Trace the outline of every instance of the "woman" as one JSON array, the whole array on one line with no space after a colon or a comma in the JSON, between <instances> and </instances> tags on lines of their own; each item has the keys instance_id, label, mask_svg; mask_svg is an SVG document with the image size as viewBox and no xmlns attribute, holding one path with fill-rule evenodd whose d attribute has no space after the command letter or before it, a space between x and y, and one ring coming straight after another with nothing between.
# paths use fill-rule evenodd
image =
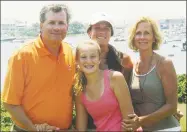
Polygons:
<instances>
[{"instance_id":1,"label":"woman","mask_svg":"<svg viewBox=\"0 0 187 132\"><path fill-rule=\"evenodd\" d=\"M128 114L133 114L134 112L131 100L129 90L128 92L128 87L122 73L117 71L103 70L99 69L101 51L99 45L95 41L89 40L81 43L77 46L76 53L76 61L78 65L78 70L75 79L74 91L76 96L75 98L76 106L76 129L80 131L87 131L88 116L87 112L93 117L94 123L96 126L96 131L113 131L132 130L132 128L122 129L121 125L122 119L126 119Z\"/></svg>"},{"instance_id":2,"label":"woman","mask_svg":"<svg viewBox=\"0 0 187 132\"><path fill-rule=\"evenodd\" d=\"M157 50L162 42L161 36L157 24L153 20L148 17L141 17L136 23L132 29L129 38L129 46L130 48L139 52L139 57L138 61L134 65L133 72L130 85L130 91L133 104L136 115L138 116L130 115L128 116L134 119L125 119L123 122L123 128L136 128L142 126L143 130L147 131L151 131L167 129L176 127L176 130L180 129L178 120L172 115L177 111L177 82L176 73L173 64L171 60L160 55L153 50Z\"/></svg>"}]
</instances>

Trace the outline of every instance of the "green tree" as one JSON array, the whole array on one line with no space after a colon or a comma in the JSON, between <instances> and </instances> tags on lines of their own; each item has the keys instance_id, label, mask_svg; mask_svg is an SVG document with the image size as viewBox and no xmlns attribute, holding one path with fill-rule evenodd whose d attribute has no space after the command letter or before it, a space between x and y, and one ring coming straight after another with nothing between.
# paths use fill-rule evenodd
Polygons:
<instances>
[{"instance_id":1,"label":"green tree","mask_svg":"<svg viewBox=\"0 0 187 132\"><path fill-rule=\"evenodd\" d=\"M10 129L12 125L12 121L9 114L4 108L1 102L1 123L0 130L3 131L10 131Z\"/></svg>"},{"instance_id":2,"label":"green tree","mask_svg":"<svg viewBox=\"0 0 187 132\"><path fill-rule=\"evenodd\" d=\"M177 76L178 86L178 101L181 103L187 103L186 97L187 93L186 84L187 86L186 78L186 74L181 74L183 75L179 75Z\"/></svg>"},{"instance_id":3,"label":"green tree","mask_svg":"<svg viewBox=\"0 0 187 132\"><path fill-rule=\"evenodd\" d=\"M68 31L68 34L80 34L85 33L85 26L81 23L77 21L73 21L75 22L70 23Z\"/></svg>"}]
</instances>

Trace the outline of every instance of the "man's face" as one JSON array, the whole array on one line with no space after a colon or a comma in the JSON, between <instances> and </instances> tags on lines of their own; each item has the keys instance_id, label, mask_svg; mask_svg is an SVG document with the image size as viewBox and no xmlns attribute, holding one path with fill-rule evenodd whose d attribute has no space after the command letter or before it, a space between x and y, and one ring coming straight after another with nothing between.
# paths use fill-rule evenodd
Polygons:
<instances>
[{"instance_id":1,"label":"man's face","mask_svg":"<svg viewBox=\"0 0 187 132\"><path fill-rule=\"evenodd\" d=\"M104 45L108 45L111 35L111 27L109 23L105 21L102 21L97 23L93 25L92 25L91 29L88 33L89 37L93 40L96 40L97 42L100 46Z\"/></svg>"},{"instance_id":2,"label":"man's face","mask_svg":"<svg viewBox=\"0 0 187 132\"><path fill-rule=\"evenodd\" d=\"M67 19L66 13L63 11L55 13L51 11L50 11L46 13L45 18L46 18L45 22L40 24L41 34L42 38L46 40L53 41L57 41L61 42L66 36L68 28Z\"/></svg>"}]
</instances>

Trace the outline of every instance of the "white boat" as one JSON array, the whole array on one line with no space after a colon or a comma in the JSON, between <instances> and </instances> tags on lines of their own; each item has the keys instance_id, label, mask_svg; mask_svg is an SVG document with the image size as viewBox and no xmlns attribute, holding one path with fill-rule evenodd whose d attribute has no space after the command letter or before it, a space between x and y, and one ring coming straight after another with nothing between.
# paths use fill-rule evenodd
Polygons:
<instances>
[{"instance_id":1,"label":"white boat","mask_svg":"<svg viewBox=\"0 0 187 132\"><path fill-rule=\"evenodd\" d=\"M1 41L12 41L16 39L16 37L2 37L1 35Z\"/></svg>"},{"instance_id":2,"label":"white boat","mask_svg":"<svg viewBox=\"0 0 187 132\"><path fill-rule=\"evenodd\" d=\"M13 39L13 42L18 42L22 43L26 40L22 39L17 39L17 37L14 41Z\"/></svg>"}]
</instances>

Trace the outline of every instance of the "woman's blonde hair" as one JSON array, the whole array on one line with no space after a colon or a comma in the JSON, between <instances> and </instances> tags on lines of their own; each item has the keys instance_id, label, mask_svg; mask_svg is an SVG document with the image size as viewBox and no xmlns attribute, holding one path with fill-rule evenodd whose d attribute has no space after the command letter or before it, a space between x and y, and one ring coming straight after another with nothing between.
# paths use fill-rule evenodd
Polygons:
<instances>
[{"instance_id":1,"label":"woman's blonde hair","mask_svg":"<svg viewBox=\"0 0 187 132\"><path fill-rule=\"evenodd\" d=\"M87 84L87 80L84 74L80 69L78 65L77 66L75 76L74 75L74 80L75 80L73 89L74 93L75 96L79 95L82 91L84 91L85 88ZM90 39L89 40L85 40L79 43L77 46L75 53L75 58L77 62L79 56L79 52L82 46L83 47L90 45L94 45L96 46L98 50L99 57L100 59L101 51L99 44L97 42Z\"/></svg>"},{"instance_id":2,"label":"woman's blonde hair","mask_svg":"<svg viewBox=\"0 0 187 132\"><path fill-rule=\"evenodd\" d=\"M131 30L130 31L128 41L129 48L131 48L131 49L136 51L138 50L136 46L134 44L134 39L136 32L136 31L138 24L143 23L141 22L146 22L150 24L152 28L153 36L155 38L155 42L153 42L152 49L154 50L158 50L162 42L162 37L160 32L158 26L155 21L148 17L141 17L133 26Z\"/></svg>"}]
</instances>

